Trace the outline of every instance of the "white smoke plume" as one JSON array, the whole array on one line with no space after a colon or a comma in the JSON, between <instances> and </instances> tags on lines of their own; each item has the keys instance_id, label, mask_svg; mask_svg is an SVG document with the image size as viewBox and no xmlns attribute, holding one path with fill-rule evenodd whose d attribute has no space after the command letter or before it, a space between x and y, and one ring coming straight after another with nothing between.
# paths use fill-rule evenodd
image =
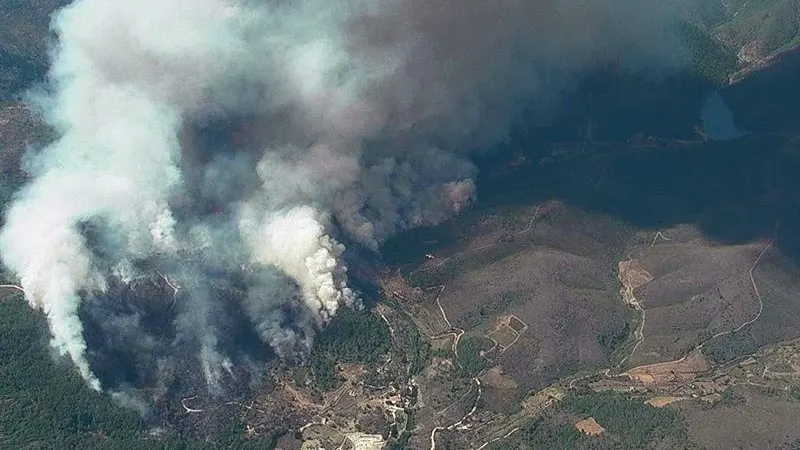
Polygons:
<instances>
[{"instance_id":1,"label":"white smoke plume","mask_svg":"<svg viewBox=\"0 0 800 450\"><path fill-rule=\"evenodd\" d=\"M20 276L30 305L47 313L56 349L69 356L93 389L102 387L91 367L80 312L89 296L96 320L100 310L134 308L105 293L113 283L134 283L155 267L174 278L177 343L193 342L210 387L232 366L223 349L224 333L217 322L227 306L208 292L209 273L238 271L251 274L242 309L263 341L285 357L310 346L310 334L345 305L358 305L358 296L348 287L342 242L352 241L375 250L390 236L407 228L438 223L468 207L475 198L475 168L467 156L490 147L505 137L512 119L526 106L548 103L575 70L613 61L633 70L674 65L681 57L678 43L668 26L673 16L662 3L639 0L344 0L340 1L214 0L78 0L55 15L53 24L59 38L51 69L51 94L39 100L61 138L26 161L34 180L19 193L7 213L0 240L3 262ZM280 272L258 275L264 267Z\"/></svg>"},{"instance_id":2,"label":"white smoke plume","mask_svg":"<svg viewBox=\"0 0 800 450\"><path fill-rule=\"evenodd\" d=\"M345 247L324 233L326 220L319 218L311 207L299 207L277 215L272 212L265 213L262 221L253 216L259 214L252 208L244 208L240 225L246 241L251 249L254 262L273 265L280 268L300 285L308 307L323 321L335 314L340 304L352 305L356 300L355 295L346 285L346 269L342 264L340 257Z\"/></svg>"}]
</instances>

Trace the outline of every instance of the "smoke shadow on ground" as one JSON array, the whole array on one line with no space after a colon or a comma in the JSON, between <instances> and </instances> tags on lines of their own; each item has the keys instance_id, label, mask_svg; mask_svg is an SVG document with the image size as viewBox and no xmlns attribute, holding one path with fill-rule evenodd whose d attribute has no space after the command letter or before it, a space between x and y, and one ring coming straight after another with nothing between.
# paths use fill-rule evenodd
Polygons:
<instances>
[{"instance_id":1,"label":"smoke shadow on ground","mask_svg":"<svg viewBox=\"0 0 800 450\"><path fill-rule=\"evenodd\" d=\"M800 47L769 59L761 64L766 66L740 80L723 91L722 96L727 104L735 113L737 125L744 129L776 132L783 131L797 131L800 127L800 89L796 88L800 85Z\"/></svg>"},{"instance_id":2,"label":"smoke shadow on ground","mask_svg":"<svg viewBox=\"0 0 800 450\"><path fill-rule=\"evenodd\" d=\"M207 392L202 363L199 357L202 344L195 336L182 335L178 326L181 303L188 300L184 294L175 294L162 278L155 276L129 284L116 282L104 293L86 294L80 311L90 362L103 386L113 390L129 387L149 390L154 396L153 401L164 395L173 398ZM234 398L248 391L250 384L257 384L267 364L276 359L274 352L260 339L240 304L245 295L221 279L212 280L207 284L210 294L218 297L218 310L208 320L217 342L218 350L231 359L233 372L224 373L221 381L225 397Z\"/></svg>"},{"instance_id":3,"label":"smoke shadow on ground","mask_svg":"<svg viewBox=\"0 0 800 450\"><path fill-rule=\"evenodd\" d=\"M785 227L797 221L798 193L800 187L796 175L800 169L800 162L782 149L789 143L779 136L760 136L726 143L679 144L665 145L654 149L616 148L613 144L599 146L587 157L542 165L503 176L503 187L489 176L481 180L482 206L505 204L529 204L552 199L559 199L586 209L612 215L641 228L657 228L679 223L696 223L710 236L724 242L742 242L773 233L776 222L783 221Z\"/></svg>"},{"instance_id":4,"label":"smoke shadow on ground","mask_svg":"<svg viewBox=\"0 0 800 450\"><path fill-rule=\"evenodd\" d=\"M538 167L534 162L552 153L572 152L569 164L579 164L585 156L598 157L617 150L603 142L623 142L635 135L660 137L668 140L696 138L696 125L701 123L701 109L706 96L718 88L715 83L690 70L684 70L659 78L640 73L622 72L612 65L582 74L571 89L560 94L556 103L544 109L538 103L530 106L517 120L505 142L479 156L475 161L480 169L478 181L478 209L516 203L528 205L552 195L571 168L562 165L554 172L554 166ZM416 228L386 242L381 251L384 261L391 266L402 265L418 261L433 246L449 246L459 239L442 226ZM552 143L571 143L559 149Z\"/></svg>"},{"instance_id":5,"label":"smoke shadow on ground","mask_svg":"<svg viewBox=\"0 0 800 450\"><path fill-rule=\"evenodd\" d=\"M480 161L477 210L513 205L527 206L555 199L592 211L614 216L636 227L654 229L682 223L694 223L711 238L724 243L740 243L774 236L777 223L781 226L777 246L794 260L800 261L800 238L787 231L800 226L800 145L786 130L797 129L800 119L797 108L790 109L783 96L797 85L796 61L788 60L754 75L740 84L729 86L721 92L737 118L737 124L754 132L749 136L723 142L703 141L693 128L699 125L703 99L714 89L713 84L687 75L653 84L608 74L596 77L572 95L572 112L568 108L550 124L517 127L502 151ZM383 249L387 264L400 265L421 260L433 243L444 246L458 239L443 226L416 230L387 242ZM606 92L616 92L624 85L640 87L615 96L601 95ZM603 123L610 125L591 136L586 127ZM642 110L649 111L636 120L629 120ZM511 160L523 157L525 162L514 166Z\"/></svg>"},{"instance_id":6,"label":"smoke shadow on ground","mask_svg":"<svg viewBox=\"0 0 800 450\"><path fill-rule=\"evenodd\" d=\"M739 243L774 235L777 223L783 231L795 229L800 223L800 144L795 136L800 128L800 100L796 87L800 82L800 52L794 50L777 59L768 67L737 83L722 89L721 94L733 111L737 124L756 134L727 142L655 142L602 147L589 153L588 157L537 168L527 178L536 185L530 193L539 198L559 198L578 206L616 216L636 226L652 228L687 222L695 223L711 238L727 243ZM800 261L800 240L792 232L781 232L777 243L779 248L796 261ZM480 183L484 199L490 202L493 182L488 177ZM681 98L684 94L676 90L676 97Z\"/></svg>"}]
</instances>

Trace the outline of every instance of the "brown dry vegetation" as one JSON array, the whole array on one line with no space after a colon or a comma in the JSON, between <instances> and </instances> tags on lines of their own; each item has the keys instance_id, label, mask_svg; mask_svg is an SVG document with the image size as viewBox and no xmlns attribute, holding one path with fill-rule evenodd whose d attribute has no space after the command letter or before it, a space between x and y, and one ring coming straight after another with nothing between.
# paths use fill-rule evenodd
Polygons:
<instances>
[{"instance_id":1,"label":"brown dry vegetation","mask_svg":"<svg viewBox=\"0 0 800 450\"><path fill-rule=\"evenodd\" d=\"M474 335L487 334L502 347L491 355L493 367L479 375L483 384L481 406L469 431L444 432L440 448L468 448L490 439L503 438L556 401L551 391L525 395L576 371L612 366L611 352L600 344L597 336L620 328L632 313L619 298L636 299L646 311L642 340L625 367L655 363L628 371L630 379L604 379L607 387L698 392L722 405L712 407L689 401L676 404L690 420L690 432L710 448L770 448L799 438L800 403L749 388L730 388L738 383L763 383L786 390L797 381L798 359L793 349L780 359L758 355L726 372L709 374L714 358L733 360L764 345L795 337L800 326L797 301L800 284L797 265L778 251L769 253L751 273L763 298L763 315L739 333L722 336L684 358L689 351L715 334L734 330L761 310L748 273L763 244L755 234L723 244L703 235L696 226L674 224L697 220L703 208L715 209L726 194L747 217L760 215L747 202L768 210L769 198L738 190L738 186L757 186L781 171L765 164L760 176L751 163L767 157L740 149L731 157L726 146L694 143L668 147L659 140L623 143L567 143L550 167L516 174L520 180L537 180L539 192L524 192L530 186L508 187L515 175L495 181L515 202L476 210L432 230L421 230L408 257L392 265L403 275L383 279L384 294L402 304L403 312L385 311L394 324L407 311L422 334L435 340L442 355L454 345L461 328ZM327 424L309 426L306 436L332 448L346 444L346 435L338 427L374 433L387 428L390 418L381 397L387 392L367 390L359 366L344 368L345 384L327 395L292 383L288 374L275 373L276 385L257 393L253 402L236 406L252 434L268 434L278 426L297 429L319 419ZM49 131L27 107L8 100L44 75L48 14L67 0L9 0L0 6L0 170L6 179L20 177L19 162L24 149L48 137ZM453 357L426 358L424 368L416 377L420 398L411 448L429 448L432 427L453 424L469 411L479 393L475 382L459 376ZM402 380L410 363L391 360L386 366ZM602 432L602 427L591 417L578 423L590 433ZM724 157L732 167L721 176L708 172ZM725 404L725 389L734 389L743 401ZM661 396L648 401L662 407L679 397ZM633 221L649 214L659 219L640 221L638 228L614 216ZM574 205L591 206L593 213L549 198L564 198ZM494 191L495 199L506 195L485 184L480 195ZM727 96L741 104L743 86ZM662 176L652 177L651 167L664 165ZM717 157L696 156L710 147ZM604 156L623 148L627 156ZM496 317L507 317L509 321L493 326ZM643 149L661 157L641 157ZM408 343L397 337L395 347ZM762 221L772 223L772 211ZM762 115L749 120L757 126Z\"/></svg>"},{"instance_id":2,"label":"brown dry vegetation","mask_svg":"<svg viewBox=\"0 0 800 450\"><path fill-rule=\"evenodd\" d=\"M635 272L641 285L634 289L622 289L623 297L635 298L645 313L645 322L642 331L643 338L626 362L627 367L680 359L693 349L702 346L704 354L714 363L724 363L755 351L760 347L796 337L800 324L800 318L796 313L796 294L800 289L800 280L796 278L797 265L764 240L751 243L724 245L705 238L692 226L679 226L660 231L660 239L642 237L632 240L630 254L633 259L621 265L621 282L631 281L629 273L638 265L640 270ZM652 280L646 283L642 270L652 275Z\"/></svg>"},{"instance_id":3,"label":"brown dry vegetation","mask_svg":"<svg viewBox=\"0 0 800 450\"><path fill-rule=\"evenodd\" d=\"M749 279L749 270L764 245L760 243L722 246L706 239L695 228L680 226L661 232L668 240L647 241L641 238L640 244L632 246L631 251L638 265L653 278L648 282L640 276L640 285L634 292L639 304L646 312L646 321L642 330L644 339L626 363L631 366L679 358L691 349L717 333L732 330L758 313L759 303Z\"/></svg>"},{"instance_id":4,"label":"brown dry vegetation","mask_svg":"<svg viewBox=\"0 0 800 450\"><path fill-rule=\"evenodd\" d=\"M677 382L685 382L693 380L697 375L708 371L711 367L704 358L701 352L695 351L686 357L676 361L661 363L638 367L627 372L626 373L631 380L647 385Z\"/></svg>"},{"instance_id":5,"label":"brown dry vegetation","mask_svg":"<svg viewBox=\"0 0 800 450\"><path fill-rule=\"evenodd\" d=\"M757 449L778 448L786 444L790 444L800 438L800 430L797 426L800 421L800 402L792 401L772 395L766 395L754 387L738 387L732 395L739 399L724 405L723 401L711 408L687 404L683 408L691 436L709 450L748 449Z\"/></svg>"},{"instance_id":6,"label":"brown dry vegetation","mask_svg":"<svg viewBox=\"0 0 800 450\"><path fill-rule=\"evenodd\" d=\"M501 366L495 366L484 373L480 378L484 385L501 389L516 389L518 385L513 378L506 376L503 371Z\"/></svg>"},{"instance_id":7,"label":"brown dry vegetation","mask_svg":"<svg viewBox=\"0 0 800 450\"><path fill-rule=\"evenodd\" d=\"M763 311L758 320L749 327L744 332L749 330L757 347L795 338L800 335L800 314L798 314L798 293L800 293L800 279L797 275L800 271L800 265L777 251L766 254L753 273L753 275L764 303Z\"/></svg>"},{"instance_id":8,"label":"brown dry vegetation","mask_svg":"<svg viewBox=\"0 0 800 450\"><path fill-rule=\"evenodd\" d=\"M441 303L453 325L466 329L491 330L491 325L497 316L512 314L516 316L515 326L521 329L528 325L514 345L501 354L494 354L496 361L526 390L543 386L568 367L601 364L606 361L606 353L597 341L597 336L611 323L623 321L627 310L619 300L614 270L616 263L614 256L623 243L626 234L625 227L605 217L588 215L559 204L540 217L523 235L518 235L512 245L501 242L499 246L508 245L507 249L475 264L467 264L468 270L455 273L441 297ZM505 345L516 337L513 327L503 325L488 335L500 344ZM472 258L481 259L484 255L473 251ZM464 248L470 248L468 235Z\"/></svg>"},{"instance_id":9,"label":"brown dry vegetation","mask_svg":"<svg viewBox=\"0 0 800 450\"><path fill-rule=\"evenodd\" d=\"M483 388L483 397L484 406L487 410L499 412L514 411L518 406L518 391L519 385L513 378L505 374L501 366L496 366L487 370L480 378Z\"/></svg>"}]
</instances>

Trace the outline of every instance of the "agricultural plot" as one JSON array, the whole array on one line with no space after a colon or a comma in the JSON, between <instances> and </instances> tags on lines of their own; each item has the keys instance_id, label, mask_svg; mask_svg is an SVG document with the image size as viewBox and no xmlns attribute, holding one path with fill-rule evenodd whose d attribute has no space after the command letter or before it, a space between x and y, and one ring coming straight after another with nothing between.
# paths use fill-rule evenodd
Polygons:
<instances>
[{"instance_id":1,"label":"agricultural plot","mask_svg":"<svg viewBox=\"0 0 800 450\"><path fill-rule=\"evenodd\" d=\"M502 354L519 340L521 334L529 327L521 320L514 315L510 315L499 319L496 325L486 336L495 343L495 354Z\"/></svg>"}]
</instances>

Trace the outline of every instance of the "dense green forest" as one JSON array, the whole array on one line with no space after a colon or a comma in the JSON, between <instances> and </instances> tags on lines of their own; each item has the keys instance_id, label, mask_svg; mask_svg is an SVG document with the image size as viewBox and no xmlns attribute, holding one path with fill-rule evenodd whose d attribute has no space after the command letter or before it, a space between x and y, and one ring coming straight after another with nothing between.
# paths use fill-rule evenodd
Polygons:
<instances>
[{"instance_id":1,"label":"dense green forest","mask_svg":"<svg viewBox=\"0 0 800 450\"><path fill-rule=\"evenodd\" d=\"M697 447L688 439L686 424L678 412L670 408L657 408L645 404L642 399L632 398L624 394L609 392L602 393L584 392L570 395L542 417L532 421L510 440L495 446L494 450L573 449L626 449L675 448L692 449ZM602 436L587 436L577 430L573 423L591 416L606 430Z\"/></svg>"},{"instance_id":2,"label":"dense green forest","mask_svg":"<svg viewBox=\"0 0 800 450\"><path fill-rule=\"evenodd\" d=\"M249 448L268 449L274 447L274 437L268 437L258 442L246 440L242 425L235 424L212 442L199 441L179 435L168 427L159 427L156 434L154 426L142 420L136 412L115 406L107 394L95 392L87 388L70 363L53 357L48 342L48 334L44 317L30 310L20 297L9 297L0 303L0 449L26 449L83 450L106 449L120 450L133 449L245 449Z\"/></svg>"},{"instance_id":3,"label":"dense green forest","mask_svg":"<svg viewBox=\"0 0 800 450\"><path fill-rule=\"evenodd\" d=\"M488 366L488 362L481 352L489 349L492 346L488 339L481 337L465 336L459 340L458 347L458 355L457 359L459 376L464 377L474 377Z\"/></svg>"},{"instance_id":4,"label":"dense green forest","mask_svg":"<svg viewBox=\"0 0 800 450\"><path fill-rule=\"evenodd\" d=\"M686 23L680 28L689 48L692 70L699 75L720 84L725 83L730 75L738 69L738 61L736 52L716 40L706 32L693 25Z\"/></svg>"},{"instance_id":5,"label":"dense green forest","mask_svg":"<svg viewBox=\"0 0 800 450\"><path fill-rule=\"evenodd\" d=\"M389 329L382 319L369 311L346 308L342 308L316 339L309 362L316 386L324 390L332 389L338 385L339 381L336 367L336 363L362 363L368 365L374 365L385 355L389 352L391 344Z\"/></svg>"},{"instance_id":6,"label":"dense green forest","mask_svg":"<svg viewBox=\"0 0 800 450\"><path fill-rule=\"evenodd\" d=\"M759 348L754 337L750 332L749 327L737 332L720 336L708 342L704 347L704 354L708 356L714 364L724 364L732 361L744 355L753 353Z\"/></svg>"}]
</instances>

